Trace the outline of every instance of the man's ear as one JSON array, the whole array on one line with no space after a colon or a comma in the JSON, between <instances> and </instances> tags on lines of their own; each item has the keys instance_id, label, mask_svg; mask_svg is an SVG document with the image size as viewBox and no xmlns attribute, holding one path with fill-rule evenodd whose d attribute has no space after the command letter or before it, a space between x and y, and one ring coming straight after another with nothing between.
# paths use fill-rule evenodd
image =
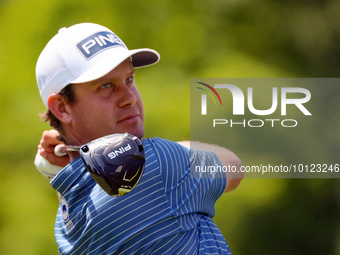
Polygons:
<instances>
[{"instance_id":1,"label":"man's ear","mask_svg":"<svg viewBox=\"0 0 340 255\"><path fill-rule=\"evenodd\" d=\"M54 115L57 118L62 122L66 124L67 124L71 123L72 119L70 114L69 107L64 98L64 97L59 94L54 93L49 96L48 99L47 103L50 110Z\"/></svg>"}]
</instances>

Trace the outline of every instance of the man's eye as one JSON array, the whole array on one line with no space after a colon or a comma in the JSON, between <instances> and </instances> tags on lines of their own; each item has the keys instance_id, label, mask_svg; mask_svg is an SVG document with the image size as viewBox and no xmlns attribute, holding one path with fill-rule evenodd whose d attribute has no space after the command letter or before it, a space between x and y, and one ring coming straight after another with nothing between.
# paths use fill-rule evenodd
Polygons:
<instances>
[{"instance_id":1,"label":"man's eye","mask_svg":"<svg viewBox=\"0 0 340 255\"><path fill-rule=\"evenodd\" d=\"M110 88L113 86L109 83L107 83L102 85L101 84L101 88L106 89Z\"/></svg>"},{"instance_id":2,"label":"man's eye","mask_svg":"<svg viewBox=\"0 0 340 255\"><path fill-rule=\"evenodd\" d=\"M134 77L130 77L126 79L126 83L132 82L133 78Z\"/></svg>"}]
</instances>

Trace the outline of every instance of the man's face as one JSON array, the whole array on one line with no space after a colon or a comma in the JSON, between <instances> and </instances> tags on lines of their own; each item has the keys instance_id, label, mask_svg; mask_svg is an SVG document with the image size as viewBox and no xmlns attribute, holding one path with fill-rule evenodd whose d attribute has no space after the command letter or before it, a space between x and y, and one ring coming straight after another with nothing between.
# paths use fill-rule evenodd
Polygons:
<instances>
[{"instance_id":1,"label":"man's face","mask_svg":"<svg viewBox=\"0 0 340 255\"><path fill-rule=\"evenodd\" d=\"M109 73L103 77L94 81L74 85L74 89L76 98L76 104L69 106L71 119L70 127L67 137L69 141L74 144L83 144L103 136L115 133L123 133L127 132L140 138L144 137L144 111L142 99L135 83L134 75L135 73L131 60L128 58Z\"/></svg>"}]
</instances>

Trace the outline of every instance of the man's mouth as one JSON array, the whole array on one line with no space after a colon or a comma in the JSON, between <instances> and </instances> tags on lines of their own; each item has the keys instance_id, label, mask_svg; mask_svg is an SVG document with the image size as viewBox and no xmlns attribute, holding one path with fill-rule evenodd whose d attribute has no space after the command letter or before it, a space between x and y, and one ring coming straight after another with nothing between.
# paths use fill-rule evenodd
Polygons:
<instances>
[{"instance_id":1,"label":"man's mouth","mask_svg":"<svg viewBox=\"0 0 340 255\"><path fill-rule=\"evenodd\" d=\"M138 115L130 115L118 121L118 123L127 122L133 121L138 120L136 119L140 116Z\"/></svg>"}]
</instances>

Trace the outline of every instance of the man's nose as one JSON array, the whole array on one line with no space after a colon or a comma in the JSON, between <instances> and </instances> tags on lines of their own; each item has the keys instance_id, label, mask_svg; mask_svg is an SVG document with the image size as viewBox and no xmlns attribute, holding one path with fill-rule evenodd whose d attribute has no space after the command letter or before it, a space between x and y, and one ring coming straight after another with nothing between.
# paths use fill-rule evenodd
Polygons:
<instances>
[{"instance_id":1,"label":"man's nose","mask_svg":"<svg viewBox=\"0 0 340 255\"><path fill-rule=\"evenodd\" d=\"M119 107L133 106L137 101L137 97L134 93L134 91L125 84L123 84L120 88L120 96L118 104Z\"/></svg>"}]
</instances>

